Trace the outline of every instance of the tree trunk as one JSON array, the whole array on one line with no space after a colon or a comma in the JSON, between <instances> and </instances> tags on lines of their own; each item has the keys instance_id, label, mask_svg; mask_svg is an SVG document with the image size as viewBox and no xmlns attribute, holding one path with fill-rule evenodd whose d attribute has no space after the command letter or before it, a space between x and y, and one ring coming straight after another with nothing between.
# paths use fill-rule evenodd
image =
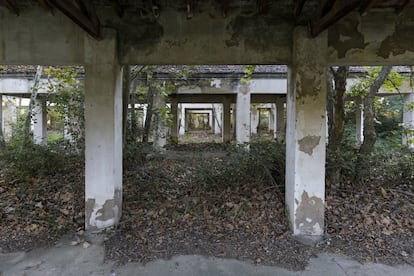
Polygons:
<instances>
[{"instance_id":1,"label":"tree trunk","mask_svg":"<svg viewBox=\"0 0 414 276\"><path fill-rule=\"evenodd\" d=\"M138 84L137 80L133 80L132 82L131 97L130 96L131 107L132 107L129 111L129 118L129 133L130 137L128 137L130 141L137 142L138 131L136 130L138 129L137 124L136 110L135 105L137 102L137 98L136 91Z\"/></svg>"},{"instance_id":2,"label":"tree trunk","mask_svg":"<svg viewBox=\"0 0 414 276\"><path fill-rule=\"evenodd\" d=\"M22 146L26 146L29 143L30 139L30 128L32 115L34 106L35 106L35 101L37 97L37 93L39 88L39 84L43 69L43 66L38 65L40 66L37 66L36 74L34 80L33 86L31 88L31 95L29 104L25 120L23 142Z\"/></svg>"},{"instance_id":3,"label":"tree trunk","mask_svg":"<svg viewBox=\"0 0 414 276\"><path fill-rule=\"evenodd\" d=\"M328 73L328 102L327 106L328 114L328 131L329 135L328 149L333 158L330 158L331 161L336 160L341 150L341 145L343 137L344 127L344 119L345 115L344 106L344 97L346 90L346 83L348 75L348 66L340 66L336 71L331 67ZM328 179L330 179L332 183L336 184L340 183L341 167L334 164L329 164L331 169L327 170Z\"/></svg>"},{"instance_id":4,"label":"tree trunk","mask_svg":"<svg viewBox=\"0 0 414 276\"><path fill-rule=\"evenodd\" d=\"M344 107L345 101L344 97L346 90L346 84L349 70L347 66L340 66L334 74L334 78L335 86L333 98L333 118L332 122L331 131L329 134L329 143L328 147L332 150L338 152L341 150L341 145L343 137L344 129L344 122L345 114Z\"/></svg>"},{"instance_id":5,"label":"tree trunk","mask_svg":"<svg viewBox=\"0 0 414 276\"><path fill-rule=\"evenodd\" d=\"M387 78L393 66L383 66L378 75L371 86L367 94L364 99L364 130L363 132L364 136L364 140L360 148L359 152L363 154L367 154L372 152L374 146L376 141L376 133L374 125L374 102L375 96L378 91L384 82Z\"/></svg>"},{"instance_id":6,"label":"tree trunk","mask_svg":"<svg viewBox=\"0 0 414 276\"><path fill-rule=\"evenodd\" d=\"M155 89L150 85L149 84L147 99L147 110L145 120L144 130L143 133L143 137L142 141L146 143L149 141L149 137L150 133L151 125L153 114L153 109L154 97L153 93L154 93L153 89Z\"/></svg>"}]
</instances>

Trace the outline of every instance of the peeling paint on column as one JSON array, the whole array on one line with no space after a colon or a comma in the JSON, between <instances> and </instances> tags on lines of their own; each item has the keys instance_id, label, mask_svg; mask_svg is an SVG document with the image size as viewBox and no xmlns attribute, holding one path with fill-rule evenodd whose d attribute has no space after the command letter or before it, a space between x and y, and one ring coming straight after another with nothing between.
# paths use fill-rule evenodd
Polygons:
<instances>
[{"instance_id":1,"label":"peeling paint on column","mask_svg":"<svg viewBox=\"0 0 414 276\"><path fill-rule=\"evenodd\" d=\"M352 49L363 49L370 43L366 43L364 35L360 32L359 27L360 22L358 17L353 17L352 15L343 19L340 24L334 24L330 29L328 35L328 45L334 48L337 52L338 58L343 58L347 55L345 54Z\"/></svg>"},{"instance_id":2,"label":"peeling paint on column","mask_svg":"<svg viewBox=\"0 0 414 276\"><path fill-rule=\"evenodd\" d=\"M300 151L304 152L311 156L315 147L318 146L321 138L320 136L312 136L310 135L303 138L298 141Z\"/></svg>"},{"instance_id":3,"label":"peeling paint on column","mask_svg":"<svg viewBox=\"0 0 414 276\"><path fill-rule=\"evenodd\" d=\"M296 211L296 217L295 221L296 227L302 235L319 235L323 234L324 224L324 204L321 198L315 196L309 197L308 193L305 190L302 194L301 202Z\"/></svg>"},{"instance_id":4,"label":"peeling paint on column","mask_svg":"<svg viewBox=\"0 0 414 276\"><path fill-rule=\"evenodd\" d=\"M115 213L117 212L114 199L109 199L111 200L106 200L102 207L96 213L97 215L95 220L106 221L114 219L116 214Z\"/></svg>"},{"instance_id":5,"label":"peeling paint on column","mask_svg":"<svg viewBox=\"0 0 414 276\"><path fill-rule=\"evenodd\" d=\"M95 207L95 199L91 198L88 198L85 204L85 220L86 228L89 229L91 228L90 221L91 215L93 211L94 205Z\"/></svg>"},{"instance_id":6,"label":"peeling paint on column","mask_svg":"<svg viewBox=\"0 0 414 276\"><path fill-rule=\"evenodd\" d=\"M89 230L94 230L112 226L116 224L119 220L120 215L121 211L121 191L117 189L115 192L113 199L108 199L102 204L97 203L96 199L90 198L87 200L85 206L86 210L86 214L85 218L86 222L86 228Z\"/></svg>"}]
</instances>

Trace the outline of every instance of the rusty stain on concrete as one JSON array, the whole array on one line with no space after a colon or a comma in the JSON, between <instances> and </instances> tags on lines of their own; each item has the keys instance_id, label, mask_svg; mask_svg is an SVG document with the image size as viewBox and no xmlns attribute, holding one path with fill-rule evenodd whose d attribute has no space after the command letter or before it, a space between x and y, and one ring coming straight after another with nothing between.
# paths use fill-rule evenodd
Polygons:
<instances>
[{"instance_id":1,"label":"rusty stain on concrete","mask_svg":"<svg viewBox=\"0 0 414 276\"><path fill-rule=\"evenodd\" d=\"M322 136L318 136L308 135L310 136L306 136L298 141L299 145L299 150L306 153L311 156L313 153L314 148L319 144L321 137Z\"/></svg>"},{"instance_id":2,"label":"rusty stain on concrete","mask_svg":"<svg viewBox=\"0 0 414 276\"><path fill-rule=\"evenodd\" d=\"M300 204L297 209L295 222L297 229L299 229L302 234L307 235L311 235L315 233L315 226L322 230L324 226L324 204L321 198L315 196L309 197L308 193L305 190L302 194Z\"/></svg>"}]
</instances>

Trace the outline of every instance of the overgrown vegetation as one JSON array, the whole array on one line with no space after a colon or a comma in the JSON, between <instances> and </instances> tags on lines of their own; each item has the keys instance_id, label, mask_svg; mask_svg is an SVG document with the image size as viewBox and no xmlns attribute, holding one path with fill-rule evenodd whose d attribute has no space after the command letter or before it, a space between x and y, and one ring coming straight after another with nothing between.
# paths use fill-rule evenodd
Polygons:
<instances>
[{"instance_id":1,"label":"overgrown vegetation","mask_svg":"<svg viewBox=\"0 0 414 276\"><path fill-rule=\"evenodd\" d=\"M296 258L312 255L310 251L289 238L289 229L285 216L284 198L285 176L285 145L274 140L251 142L249 149L232 144L175 145L170 151L176 150L178 158L158 151L149 143L143 143L133 130L139 124L131 118L137 118L134 110L131 115L127 142L124 148L124 192L123 220L112 238L107 241L108 255L143 261L185 252L245 258L270 264L295 263L287 259L293 248L305 254L294 254ZM338 239L340 243L331 245L333 249L346 250L351 247L365 257L402 254L387 241L413 237L414 213L412 201L414 178L414 154L401 145L401 120L403 104L399 95L375 101L375 120L376 142L371 154L362 154L355 140L355 102L344 104L343 127L334 150L328 146L326 167L327 173L327 232L330 239ZM83 137L83 91L75 70L49 68L51 99L55 102L54 111L60 119L73 118L67 122L77 149L72 151L60 138L46 147L29 143L22 147L23 119L16 124L13 139L0 154L1 175L0 184L0 220L0 231L7 233L21 233L35 236L43 233L83 229L84 188ZM149 90L148 86L141 88L135 87L133 98L138 102L144 100ZM168 113L163 105L152 110L161 118L168 119ZM168 95L165 85L160 88L153 84L153 88L161 89L164 97ZM179 78L188 79L190 74L184 71ZM336 180L332 181L329 172L335 172ZM245 71L247 79L254 68ZM9 236L0 237L0 243ZM365 165L359 167L358 160ZM376 244L374 249L368 243Z\"/></svg>"}]
</instances>

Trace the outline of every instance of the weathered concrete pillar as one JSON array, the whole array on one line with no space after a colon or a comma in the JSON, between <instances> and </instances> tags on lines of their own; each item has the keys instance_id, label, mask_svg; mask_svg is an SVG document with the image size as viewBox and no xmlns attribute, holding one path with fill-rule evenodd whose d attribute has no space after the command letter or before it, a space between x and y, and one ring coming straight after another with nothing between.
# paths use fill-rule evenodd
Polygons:
<instances>
[{"instance_id":1,"label":"weathered concrete pillar","mask_svg":"<svg viewBox=\"0 0 414 276\"><path fill-rule=\"evenodd\" d=\"M250 142L250 135L251 131L250 122L250 111L251 95L249 89L249 83L240 83L237 95L237 99L236 126L236 139L237 143L242 144Z\"/></svg>"},{"instance_id":2,"label":"weathered concrete pillar","mask_svg":"<svg viewBox=\"0 0 414 276\"><path fill-rule=\"evenodd\" d=\"M227 97L224 99L223 106L223 119L222 123L223 127L223 143L228 143L230 142L232 138L231 127L231 105L229 97Z\"/></svg>"},{"instance_id":3,"label":"weathered concrete pillar","mask_svg":"<svg viewBox=\"0 0 414 276\"><path fill-rule=\"evenodd\" d=\"M308 38L306 28L299 27L294 30L293 51L293 64L289 67L288 78L286 156L286 202L291 226L294 235L307 236L318 236L324 233L325 172L325 138L326 118L325 114L326 100L325 50L327 44L326 33L322 33L315 38Z\"/></svg>"},{"instance_id":4,"label":"weathered concrete pillar","mask_svg":"<svg viewBox=\"0 0 414 276\"><path fill-rule=\"evenodd\" d=\"M178 105L178 101L176 99L172 99L171 103L171 107L170 111L172 119L172 123L170 131L170 142L174 144L176 144L178 143L179 123Z\"/></svg>"},{"instance_id":5,"label":"weathered concrete pillar","mask_svg":"<svg viewBox=\"0 0 414 276\"><path fill-rule=\"evenodd\" d=\"M4 132L5 130L4 125L3 108L3 96L4 95L0 94L0 135L3 135L0 138L0 142L3 141L4 141Z\"/></svg>"},{"instance_id":6,"label":"weathered concrete pillar","mask_svg":"<svg viewBox=\"0 0 414 276\"><path fill-rule=\"evenodd\" d=\"M179 118L181 118L182 119L179 119L179 123L179 135L185 135L185 134L187 130L187 125L186 108L189 106L186 104L181 104L179 107L179 112L178 110Z\"/></svg>"},{"instance_id":7,"label":"weathered concrete pillar","mask_svg":"<svg viewBox=\"0 0 414 276\"><path fill-rule=\"evenodd\" d=\"M414 151L414 93L409 93L411 94L405 94L404 97L404 101L403 122L403 126L405 130L403 134L403 139L402 141L403 145L407 145L407 146L410 150Z\"/></svg>"},{"instance_id":8,"label":"weathered concrete pillar","mask_svg":"<svg viewBox=\"0 0 414 276\"><path fill-rule=\"evenodd\" d=\"M47 111L46 100L41 98L35 100L35 103L33 111L33 140L35 144L44 145L48 144L47 143Z\"/></svg>"},{"instance_id":9,"label":"weathered concrete pillar","mask_svg":"<svg viewBox=\"0 0 414 276\"><path fill-rule=\"evenodd\" d=\"M88 36L85 39L85 163L85 216L85 229L94 230L112 226L118 223L121 215L122 197L122 69L118 63L116 47L116 32L109 30L104 30L103 39L98 41Z\"/></svg>"},{"instance_id":10,"label":"weathered concrete pillar","mask_svg":"<svg viewBox=\"0 0 414 276\"><path fill-rule=\"evenodd\" d=\"M284 106L285 102L283 98L279 97L278 97L276 101L276 138L280 141L285 141L286 133L285 128L286 122L285 124Z\"/></svg>"},{"instance_id":11,"label":"weathered concrete pillar","mask_svg":"<svg viewBox=\"0 0 414 276\"><path fill-rule=\"evenodd\" d=\"M257 134L259 125L259 109L257 108L252 108L250 111L250 122L251 134Z\"/></svg>"},{"instance_id":12,"label":"weathered concrete pillar","mask_svg":"<svg viewBox=\"0 0 414 276\"><path fill-rule=\"evenodd\" d=\"M215 135L223 133L222 132L222 124L221 120L222 116L222 106L219 104L212 104L213 112L213 116L214 124L213 122L214 129L214 133Z\"/></svg>"},{"instance_id":13,"label":"weathered concrete pillar","mask_svg":"<svg viewBox=\"0 0 414 276\"><path fill-rule=\"evenodd\" d=\"M158 149L159 150L163 149L164 147L167 143L167 136L168 130L167 125L166 118L163 113L163 109L165 109L166 102L164 96L161 94L162 92L158 90L154 92L154 101L153 105L154 113L153 119L154 117L154 136L153 134L154 140L154 148Z\"/></svg>"},{"instance_id":14,"label":"weathered concrete pillar","mask_svg":"<svg viewBox=\"0 0 414 276\"><path fill-rule=\"evenodd\" d=\"M356 139L357 145L361 145L363 142L364 138L363 134L364 128L363 122L364 124L363 107L362 100L359 96L356 100L355 104L356 104L355 114L356 130Z\"/></svg>"},{"instance_id":15,"label":"weathered concrete pillar","mask_svg":"<svg viewBox=\"0 0 414 276\"><path fill-rule=\"evenodd\" d=\"M270 110L269 119L269 132L273 133L273 138L276 138L276 124L277 120L276 116L277 116L276 108L275 104L272 103L270 106L271 106Z\"/></svg>"}]
</instances>

